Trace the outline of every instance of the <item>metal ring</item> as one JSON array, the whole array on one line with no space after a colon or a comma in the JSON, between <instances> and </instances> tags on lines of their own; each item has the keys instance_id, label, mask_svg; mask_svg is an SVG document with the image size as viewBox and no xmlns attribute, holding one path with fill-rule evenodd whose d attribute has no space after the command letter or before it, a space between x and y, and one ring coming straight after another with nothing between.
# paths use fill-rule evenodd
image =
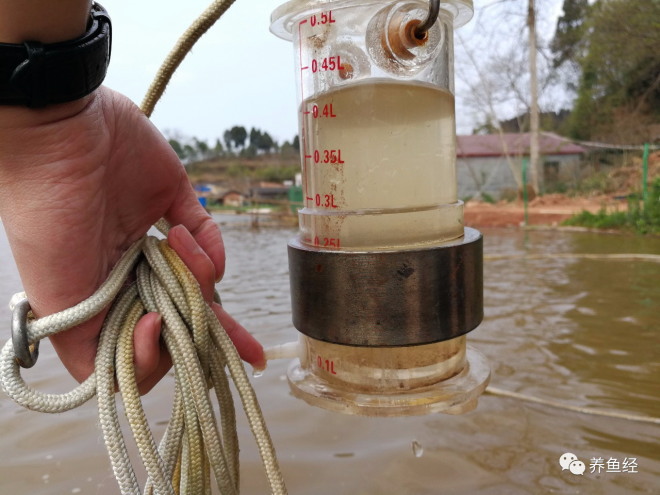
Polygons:
<instances>
[{"instance_id":1,"label":"metal ring","mask_svg":"<svg viewBox=\"0 0 660 495\"><path fill-rule=\"evenodd\" d=\"M418 26L416 28L414 32L415 36L419 38L423 38L428 30L430 30L437 20L439 14L440 6L440 0L429 0L429 12L427 18Z\"/></svg>"},{"instance_id":2,"label":"metal ring","mask_svg":"<svg viewBox=\"0 0 660 495\"><path fill-rule=\"evenodd\" d=\"M14 353L17 363L24 368L31 368L36 364L39 352L39 340L31 345L28 339L28 330L27 325L28 315L31 309L28 299L24 298L15 304L12 313L12 325L11 330Z\"/></svg>"},{"instance_id":3,"label":"metal ring","mask_svg":"<svg viewBox=\"0 0 660 495\"><path fill-rule=\"evenodd\" d=\"M298 331L314 339L337 344L370 347L392 347L427 344L453 339L469 332L478 326L483 318L483 238L477 230L465 227L463 237L437 246L395 251L328 251L303 245L298 238L292 239L288 247L293 325Z\"/></svg>"}]
</instances>

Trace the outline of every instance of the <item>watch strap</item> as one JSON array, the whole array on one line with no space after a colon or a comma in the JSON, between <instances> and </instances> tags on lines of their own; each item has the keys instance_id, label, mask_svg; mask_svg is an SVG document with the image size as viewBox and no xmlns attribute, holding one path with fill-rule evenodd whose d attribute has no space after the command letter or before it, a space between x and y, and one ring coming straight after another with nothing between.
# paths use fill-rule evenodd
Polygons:
<instances>
[{"instance_id":1,"label":"watch strap","mask_svg":"<svg viewBox=\"0 0 660 495\"><path fill-rule=\"evenodd\" d=\"M51 44L30 41L20 44L0 43L0 105L12 105L39 108L47 105L72 101L83 97L92 92L101 85L105 77L110 58L111 48L111 24L109 16L103 7L94 2L91 12L86 33L77 39Z\"/></svg>"}]
</instances>

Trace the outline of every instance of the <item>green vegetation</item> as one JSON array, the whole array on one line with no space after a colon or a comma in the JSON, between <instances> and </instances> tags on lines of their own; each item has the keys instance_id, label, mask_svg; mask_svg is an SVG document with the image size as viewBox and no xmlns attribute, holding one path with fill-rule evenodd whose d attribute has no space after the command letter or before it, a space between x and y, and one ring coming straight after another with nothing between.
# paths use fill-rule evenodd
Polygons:
<instances>
[{"instance_id":1,"label":"green vegetation","mask_svg":"<svg viewBox=\"0 0 660 495\"><path fill-rule=\"evenodd\" d=\"M565 133L577 139L590 140L596 139L614 143L634 144L643 142L648 134L648 126L660 121L660 31L657 26L660 15L660 3L656 0L598 0L591 5L585 0L564 0L564 15L559 19L554 39L551 44L555 68L565 65L571 67L578 76L577 81L567 81L568 88L576 90L576 97L571 114L566 124Z\"/></svg>"},{"instance_id":2,"label":"green vegetation","mask_svg":"<svg viewBox=\"0 0 660 495\"><path fill-rule=\"evenodd\" d=\"M242 126L234 126L224 132L222 141L218 137L213 145L195 137L188 137L177 134L169 136L169 142L181 161L186 165L198 162L223 158L239 158L250 159L267 156L276 156L286 158L297 157L299 150L299 140L297 135L290 141L285 141L281 145L271 137L269 133L253 127L249 132Z\"/></svg>"},{"instance_id":3,"label":"green vegetation","mask_svg":"<svg viewBox=\"0 0 660 495\"><path fill-rule=\"evenodd\" d=\"M493 204L497 203L496 202L495 198L489 194L485 192L482 192L481 194L482 200L486 203Z\"/></svg>"},{"instance_id":4,"label":"green vegetation","mask_svg":"<svg viewBox=\"0 0 660 495\"><path fill-rule=\"evenodd\" d=\"M217 183L230 181L236 186L236 180L240 180L244 187L248 182L280 182L293 179L300 170L299 159L299 140L297 135L290 141L279 144L267 133L253 127L250 131L241 126L234 126L224 132L222 141L218 138L213 145L196 137L183 136L177 133L169 136L169 142L186 168L192 183L209 182Z\"/></svg>"},{"instance_id":5,"label":"green vegetation","mask_svg":"<svg viewBox=\"0 0 660 495\"><path fill-rule=\"evenodd\" d=\"M300 166L296 164L294 165L288 165L276 166L267 164L261 167L249 168L239 163L234 163L228 168L226 172L229 177L236 178L241 177L259 181L280 182L293 179L300 170Z\"/></svg>"},{"instance_id":6,"label":"green vegetation","mask_svg":"<svg viewBox=\"0 0 660 495\"><path fill-rule=\"evenodd\" d=\"M595 214L584 211L567 220L562 224L572 226L580 226L599 229L612 229L629 230L641 234L660 234L660 176L652 184L649 193L648 199L645 204L638 196L629 198L628 211L609 212L602 210Z\"/></svg>"}]
</instances>

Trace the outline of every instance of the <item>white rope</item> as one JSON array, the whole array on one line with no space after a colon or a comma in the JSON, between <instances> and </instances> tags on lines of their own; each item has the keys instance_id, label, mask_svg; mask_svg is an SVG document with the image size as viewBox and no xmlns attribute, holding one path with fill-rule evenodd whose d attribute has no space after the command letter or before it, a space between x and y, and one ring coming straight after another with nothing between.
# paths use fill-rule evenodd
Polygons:
<instances>
[{"instance_id":1,"label":"white rope","mask_svg":"<svg viewBox=\"0 0 660 495\"><path fill-rule=\"evenodd\" d=\"M115 377L119 386L126 416L148 475L145 493L168 494L180 493L193 495L211 493L211 471L221 494L239 494L238 455L234 407L226 372L227 368L234 382L261 455L272 494L285 494L286 490L279 468L272 443L257 400L239 355L211 308L206 305L197 282L167 242L148 237L135 244L122 258L98 293L69 310L28 322L28 341L32 343L72 327L93 316L112 302L137 263L137 282L122 291L112 305L101 332L94 374L70 393L62 394L45 394L33 389L22 379L10 339L0 353L0 384L9 397L28 409L44 412L61 412L75 408L96 394L98 398L99 420L115 476L123 494L141 494L122 433L116 404ZM133 359L133 328L146 309L160 313L163 318L162 335L173 361L176 380L172 418L158 448L148 425L137 389ZM215 390L222 421L222 433L218 428L209 390ZM147 259L139 259L141 251Z\"/></svg>"},{"instance_id":2,"label":"white rope","mask_svg":"<svg viewBox=\"0 0 660 495\"><path fill-rule=\"evenodd\" d=\"M138 241L125 253L106 280L94 295L69 309L29 322L28 327L28 338L31 343L37 342L49 336L71 328L96 315L114 299L131 271L141 251L142 241ZM20 374L18 362L14 358L14 350L11 340L5 344L0 355L0 374L3 388L13 400L22 406L39 412L52 413L63 412L77 407L84 403L94 395L96 378L94 374L73 390L65 394L45 394L29 387Z\"/></svg>"},{"instance_id":3,"label":"white rope","mask_svg":"<svg viewBox=\"0 0 660 495\"><path fill-rule=\"evenodd\" d=\"M581 259L602 260L625 261L636 261L660 263L660 255L655 254L637 253L605 253L601 254L579 253L517 253L513 254L500 254L484 255L484 261L496 261L516 259L532 260L549 258L556 259Z\"/></svg>"},{"instance_id":4,"label":"white rope","mask_svg":"<svg viewBox=\"0 0 660 495\"><path fill-rule=\"evenodd\" d=\"M532 396L490 386L488 386L485 392L495 396L505 397L527 402L534 403L588 415L600 416L631 421L655 424L660 424L660 418L655 417L643 416L613 411L604 411L572 405L566 403Z\"/></svg>"}]
</instances>

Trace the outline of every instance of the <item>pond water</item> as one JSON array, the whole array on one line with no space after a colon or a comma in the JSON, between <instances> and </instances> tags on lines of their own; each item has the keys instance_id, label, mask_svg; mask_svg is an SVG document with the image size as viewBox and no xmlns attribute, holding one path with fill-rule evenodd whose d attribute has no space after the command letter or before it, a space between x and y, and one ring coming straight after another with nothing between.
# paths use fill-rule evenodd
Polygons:
<instances>
[{"instance_id":1,"label":"pond water","mask_svg":"<svg viewBox=\"0 0 660 495\"><path fill-rule=\"evenodd\" d=\"M291 395L285 378L287 361L275 361L253 383L272 436L289 493L325 495L530 494L617 494L660 493L660 426L586 414L485 394L476 410L463 416L435 415L404 418L370 418L341 415L309 406ZM660 264L651 262L578 259L553 256L538 259L524 256L537 253L660 253L660 239L550 231L483 230L486 255L509 255L513 258L485 261L485 320L467 339L487 356L492 368L491 386L567 404L640 416L660 416L659 380L660 374ZM24 411L0 393L0 494L118 494L97 424L95 400L74 411L52 416ZM298 336L290 321L286 241L296 233L293 229L262 228L254 231L239 222L223 222L228 261L227 275L219 287L225 307L267 346L292 340ZM268 493L259 455L244 417L239 413L239 437L241 441L241 494L252 495ZM24 375L41 390L65 392L74 385L46 342L37 366ZM21 287L4 234L0 230L0 321L7 322L0 344L9 335L7 300ZM155 433L160 436L170 415L171 381L167 378L143 399ZM561 468L558 458L568 451L585 463L586 470L581 477Z\"/></svg>"}]
</instances>

